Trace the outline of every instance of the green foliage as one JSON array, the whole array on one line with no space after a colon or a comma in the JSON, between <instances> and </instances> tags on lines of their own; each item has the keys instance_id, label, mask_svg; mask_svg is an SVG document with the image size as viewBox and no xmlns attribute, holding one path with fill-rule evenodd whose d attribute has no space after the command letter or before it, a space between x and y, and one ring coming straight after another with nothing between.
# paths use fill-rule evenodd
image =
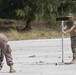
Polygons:
<instances>
[{"instance_id":1,"label":"green foliage","mask_svg":"<svg viewBox=\"0 0 76 75\"><path fill-rule=\"evenodd\" d=\"M55 23L55 20L56 16L60 16L65 15L69 12L71 12L75 13L76 11L76 1L72 0L0 0L0 17L3 18L10 18L23 19L28 20L26 19L35 20L33 19L38 20L45 20L52 23Z\"/></svg>"},{"instance_id":2,"label":"green foliage","mask_svg":"<svg viewBox=\"0 0 76 75\"><path fill-rule=\"evenodd\" d=\"M58 6L58 12L60 15L64 15L70 12L75 13L76 11L76 1L72 0L62 0L60 6L59 8Z\"/></svg>"},{"instance_id":3,"label":"green foliage","mask_svg":"<svg viewBox=\"0 0 76 75\"><path fill-rule=\"evenodd\" d=\"M19 9L17 9L16 12L16 16L19 20L21 18L25 18L25 14L23 10Z\"/></svg>"}]
</instances>

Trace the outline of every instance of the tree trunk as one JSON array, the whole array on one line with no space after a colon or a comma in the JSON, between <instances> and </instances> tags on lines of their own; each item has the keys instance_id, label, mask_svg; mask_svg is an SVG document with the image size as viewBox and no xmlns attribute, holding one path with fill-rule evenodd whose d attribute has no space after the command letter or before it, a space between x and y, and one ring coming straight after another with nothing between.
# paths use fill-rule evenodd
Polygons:
<instances>
[{"instance_id":1,"label":"tree trunk","mask_svg":"<svg viewBox=\"0 0 76 75\"><path fill-rule=\"evenodd\" d=\"M30 24L32 20L31 19L27 19L26 22L26 23L25 27L21 28L17 27L16 29L19 31L29 31L33 28L31 28L31 24Z\"/></svg>"},{"instance_id":2,"label":"tree trunk","mask_svg":"<svg viewBox=\"0 0 76 75\"><path fill-rule=\"evenodd\" d=\"M31 19L27 19L26 21L26 25L23 29L23 30L28 31L32 29L31 26L30 22L31 24Z\"/></svg>"}]
</instances>

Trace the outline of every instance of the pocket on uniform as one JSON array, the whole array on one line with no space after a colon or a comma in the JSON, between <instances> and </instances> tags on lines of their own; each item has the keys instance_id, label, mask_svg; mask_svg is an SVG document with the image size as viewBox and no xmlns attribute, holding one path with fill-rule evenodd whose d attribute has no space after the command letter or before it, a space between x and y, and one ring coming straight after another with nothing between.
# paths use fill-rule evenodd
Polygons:
<instances>
[{"instance_id":1,"label":"pocket on uniform","mask_svg":"<svg viewBox=\"0 0 76 75\"><path fill-rule=\"evenodd\" d=\"M10 47L11 46L7 45L7 52L10 53L12 52Z\"/></svg>"}]
</instances>

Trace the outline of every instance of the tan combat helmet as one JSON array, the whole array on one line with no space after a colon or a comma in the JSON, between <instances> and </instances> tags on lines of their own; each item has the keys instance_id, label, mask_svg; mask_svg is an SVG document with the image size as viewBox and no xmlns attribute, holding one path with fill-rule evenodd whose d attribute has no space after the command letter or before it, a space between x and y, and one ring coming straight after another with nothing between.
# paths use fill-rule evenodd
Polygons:
<instances>
[{"instance_id":1,"label":"tan combat helmet","mask_svg":"<svg viewBox=\"0 0 76 75\"><path fill-rule=\"evenodd\" d=\"M75 19L73 20L76 20L75 16L71 13L69 13L67 17L71 17Z\"/></svg>"},{"instance_id":2,"label":"tan combat helmet","mask_svg":"<svg viewBox=\"0 0 76 75\"><path fill-rule=\"evenodd\" d=\"M69 13L67 17L74 17L72 13Z\"/></svg>"}]
</instances>

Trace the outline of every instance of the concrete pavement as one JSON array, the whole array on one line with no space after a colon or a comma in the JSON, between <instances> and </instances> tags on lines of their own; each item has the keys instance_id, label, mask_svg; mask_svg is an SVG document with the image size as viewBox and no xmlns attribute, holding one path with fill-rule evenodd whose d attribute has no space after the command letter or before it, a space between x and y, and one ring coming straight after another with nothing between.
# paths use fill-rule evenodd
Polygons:
<instances>
[{"instance_id":1,"label":"concrete pavement","mask_svg":"<svg viewBox=\"0 0 76 75\"><path fill-rule=\"evenodd\" d=\"M76 74L76 65L74 64L66 65L68 64L60 65L56 65L53 63L61 63L62 61L62 53L60 52L62 52L61 48L62 50L61 45L61 39L41 39L39 40L30 40L14 41L9 41L9 43L12 49L12 53L14 64L14 66L17 72L15 73L9 73L9 68L6 64L6 62L4 59L4 66L2 70L0 71L0 75L76 75L75 72ZM70 46L70 40L69 38L65 38L64 41L64 61L65 63L69 63L72 59L72 54Z\"/></svg>"}]
</instances>

